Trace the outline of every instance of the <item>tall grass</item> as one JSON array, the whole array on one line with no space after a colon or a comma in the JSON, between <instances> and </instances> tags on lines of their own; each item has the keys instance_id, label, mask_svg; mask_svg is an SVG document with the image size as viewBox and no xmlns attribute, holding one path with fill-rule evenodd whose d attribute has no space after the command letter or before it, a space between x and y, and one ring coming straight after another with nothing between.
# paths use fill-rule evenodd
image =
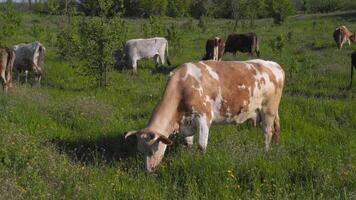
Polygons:
<instances>
[{"instance_id":1,"label":"tall grass","mask_svg":"<svg viewBox=\"0 0 356 200\"><path fill-rule=\"evenodd\" d=\"M157 172L150 174L144 173L142 157L135 151L135 140L124 140L123 134L127 131L144 127L163 91L167 73L174 67L186 62L200 59L204 53L205 40L211 36L218 35L226 38L233 28L228 20L207 20L207 29L203 34L199 28L192 31L180 31L182 52L169 52L174 66L155 68L152 60L139 61L138 75L134 75L130 69L110 72L109 87L100 89L92 87L91 78L79 74L75 63L58 59L52 38L39 31L39 39L28 33L31 28L31 21L36 19L36 26L40 26L54 34L58 32L55 22L60 19L56 16L40 16L32 14L24 14L25 24L18 32L13 44L25 41L40 40L47 48L44 83L42 87L18 84L6 95L0 94L0 199L352 199L356 198L356 114L355 88L347 90L350 64L349 53L356 49L356 45L338 51L332 39L332 32L337 25L346 24L351 30L355 30L354 16L297 20L292 18L282 26L274 26L270 20L258 21L255 29L237 27L239 32L255 31L261 37L261 50L263 58L277 61L286 70L287 78L280 108L282 134L280 144L273 146L271 152L264 154L261 130L247 123L239 125L216 125L212 127L207 151L204 155L195 146L190 149L183 146L181 137L177 135L172 137L174 144L170 146ZM145 20L127 19L130 38L141 37L140 29ZM278 35L284 36L286 42L282 53L272 52L268 42ZM163 23L169 26L174 23L182 30L186 19L177 20L163 19ZM237 56L227 55L224 60L244 60L252 58L244 53Z\"/></svg>"}]
</instances>

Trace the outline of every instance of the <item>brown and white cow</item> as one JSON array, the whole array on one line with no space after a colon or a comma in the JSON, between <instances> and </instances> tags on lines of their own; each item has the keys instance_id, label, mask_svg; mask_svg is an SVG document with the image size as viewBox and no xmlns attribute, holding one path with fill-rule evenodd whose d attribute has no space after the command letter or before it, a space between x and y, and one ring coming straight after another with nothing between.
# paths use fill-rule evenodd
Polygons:
<instances>
[{"instance_id":1,"label":"brown and white cow","mask_svg":"<svg viewBox=\"0 0 356 200\"><path fill-rule=\"evenodd\" d=\"M341 49L346 42L348 42L350 46L351 44L351 42L356 43L356 33L352 33L351 30L350 32L346 26L341 26L337 28L336 29L333 34L334 40L336 43L338 48Z\"/></svg>"},{"instance_id":2,"label":"brown and white cow","mask_svg":"<svg viewBox=\"0 0 356 200\"><path fill-rule=\"evenodd\" d=\"M15 58L15 53L12 49L6 48L0 48L0 72L4 91L7 92L8 88L11 87L12 87L12 79L13 65Z\"/></svg>"},{"instance_id":3,"label":"brown and white cow","mask_svg":"<svg viewBox=\"0 0 356 200\"><path fill-rule=\"evenodd\" d=\"M214 37L207 40L205 48L206 48L206 53L202 60L214 60L221 61L222 57L224 53L225 47L225 43L224 39L218 37Z\"/></svg>"},{"instance_id":4,"label":"brown and white cow","mask_svg":"<svg viewBox=\"0 0 356 200\"><path fill-rule=\"evenodd\" d=\"M203 61L183 64L172 72L169 77L163 96L156 107L146 128L136 131L131 131L126 134L125 138L135 134L138 140L138 150L144 154L146 170L151 171L155 169L162 159L167 146L173 143L169 138L172 133L179 132L185 136L187 144L192 146L195 129L199 131L198 147L205 152L208 141L209 129L212 123L242 123L249 119L258 119L261 123L265 138L265 149L268 150L271 140L278 141L280 128L279 121L278 109L284 83L284 70L275 62L257 59L243 62L239 61Z\"/></svg>"}]
</instances>

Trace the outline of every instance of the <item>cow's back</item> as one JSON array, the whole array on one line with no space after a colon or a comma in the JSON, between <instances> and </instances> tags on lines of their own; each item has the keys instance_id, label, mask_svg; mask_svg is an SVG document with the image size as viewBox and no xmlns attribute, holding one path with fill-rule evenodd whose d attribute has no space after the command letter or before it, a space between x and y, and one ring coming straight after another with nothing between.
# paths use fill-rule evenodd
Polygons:
<instances>
[{"instance_id":1,"label":"cow's back","mask_svg":"<svg viewBox=\"0 0 356 200\"><path fill-rule=\"evenodd\" d=\"M125 54L126 54L130 57L136 57L140 58L147 57L151 57L157 54L158 51L162 46L167 44L167 40L165 38L155 37L157 38L139 39L135 39L129 40L125 43L124 50Z\"/></svg>"},{"instance_id":2,"label":"cow's back","mask_svg":"<svg viewBox=\"0 0 356 200\"><path fill-rule=\"evenodd\" d=\"M234 121L240 123L250 118L256 118L256 110L262 109L263 103L275 98L280 99L282 89L284 82L284 72L277 63L260 60L245 61L247 62L225 61L221 62L213 61L203 61L196 63L188 63L183 65L171 74L179 74L181 82L182 88L181 92L184 97L184 103L190 111L195 110L205 110L204 112L212 112L212 120L215 122L229 122Z\"/></svg>"},{"instance_id":3,"label":"cow's back","mask_svg":"<svg viewBox=\"0 0 356 200\"><path fill-rule=\"evenodd\" d=\"M234 52L239 51L244 52L248 52L252 51L253 45L254 37L257 38L256 34L252 33L248 33L244 34L233 34L229 35L227 41L226 40L225 52Z\"/></svg>"}]
</instances>

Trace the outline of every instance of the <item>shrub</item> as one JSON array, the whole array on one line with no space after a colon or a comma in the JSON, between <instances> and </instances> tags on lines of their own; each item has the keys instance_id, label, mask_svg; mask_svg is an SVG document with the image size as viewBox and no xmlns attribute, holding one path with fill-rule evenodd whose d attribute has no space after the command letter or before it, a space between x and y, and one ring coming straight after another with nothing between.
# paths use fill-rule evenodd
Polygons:
<instances>
[{"instance_id":1,"label":"shrub","mask_svg":"<svg viewBox=\"0 0 356 200\"><path fill-rule=\"evenodd\" d=\"M0 4L0 45L3 46L9 45L4 42L5 41L11 39L16 33L16 31L20 25L22 20L20 14L16 12L12 1L11 0L7 0L7 2L5 3Z\"/></svg>"},{"instance_id":2,"label":"shrub","mask_svg":"<svg viewBox=\"0 0 356 200\"><path fill-rule=\"evenodd\" d=\"M308 0L306 4L308 11L309 12L316 13L314 12L319 12L323 13L335 11L341 8L342 6L342 0Z\"/></svg>"},{"instance_id":3,"label":"shrub","mask_svg":"<svg viewBox=\"0 0 356 200\"><path fill-rule=\"evenodd\" d=\"M276 53L281 54L285 46L285 39L282 35L278 35L278 36L271 40L270 41L269 43L271 48L274 53Z\"/></svg>"},{"instance_id":4,"label":"shrub","mask_svg":"<svg viewBox=\"0 0 356 200\"><path fill-rule=\"evenodd\" d=\"M139 10L141 14L141 16L147 17L159 15L165 15L167 10L167 6L168 4L167 0L140 0L138 3Z\"/></svg>"},{"instance_id":5,"label":"shrub","mask_svg":"<svg viewBox=\"0 0 356 200\"><path fill-rule=\"evenodd\" d=\"M173 17L179 17L186 16L188 11L187 3L182 0L170 0L168 3L167 11L167 15Z\"/></svg>"},{"instance_id":6,"label":"shrub","mask_svg":"<svg viewBox=\"0 0 356 200\"><path fill-rule=\"evenodd\" d=\"M203 32L207 32L206 31L208 27L207 22L207 18L202 16L199 18L198 26Z\"/></svg>"},{"instance_id":7,"label":"shrub","mask_svg":"<svg viewBox=\"0 0 356 200\"><path fill-rule=\"evenodd\" d=\"M164 26L158 19L158 17L151 16L150 18L149 16L149 20L142 24L141 29L144 36L145 37L150 37L162 35L164 31Z\"/></svg>"},{"instance_id":8,"label":"shrub","mask_svg":"<svg viewBox=\"0 0 356 200\"><path fill-rule=\"evenodd\" d=\"M294 8L290 0L268 0L268 9L270 12L270 14L273 19L275 24L281 24L285 21L288 16L293 14L294 12Z\"/></svg>"},{"instance_id":9,"label":"shrub","mask_svg":"<svg viewBox=\"0 0 356 200\"><path fill-rule=\"evenodd\" d=\"M167 29L167 34L166 38L167 38L171 47L173 47L173 49L177 55L178 54L181 53L182 49L182 34L176 26L177 25L173 24L168 28Z\"/></svg>"}]
</instances>

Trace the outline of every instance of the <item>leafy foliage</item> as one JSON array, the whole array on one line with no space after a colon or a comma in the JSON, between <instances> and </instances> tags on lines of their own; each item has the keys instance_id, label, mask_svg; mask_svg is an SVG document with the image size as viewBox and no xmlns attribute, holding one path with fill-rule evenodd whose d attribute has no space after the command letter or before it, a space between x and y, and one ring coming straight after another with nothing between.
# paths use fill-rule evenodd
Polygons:
<instances>
[{"instance_id":1,"label":"leafy foliage","mask_svg":"<svg viewBox=\"0 0 356 200\"><path fill-rule=\"evenodd\" d=\"M16 12L12 1L11 0L7 0L6 3L1 3L0 6L0 45L5 45L3 46L10 45L3 42L5 41L9 41L9 39L13 38L16 33L17 33L16 29L21 25L22 19L20 13Z\"/></svg>"},{"instance_id":2,"label":"leafy foliage","mask_svg":"<svg viewBox=\"0 0 356 200\"><path fill-rule=\"evenodd\" d=\"M286 19L286 18L294 13L294 8L290 0L268 0L268 10L270 10L270 13L273 19L275 24L282 24Z\"/></svg>"}]
</instances>

